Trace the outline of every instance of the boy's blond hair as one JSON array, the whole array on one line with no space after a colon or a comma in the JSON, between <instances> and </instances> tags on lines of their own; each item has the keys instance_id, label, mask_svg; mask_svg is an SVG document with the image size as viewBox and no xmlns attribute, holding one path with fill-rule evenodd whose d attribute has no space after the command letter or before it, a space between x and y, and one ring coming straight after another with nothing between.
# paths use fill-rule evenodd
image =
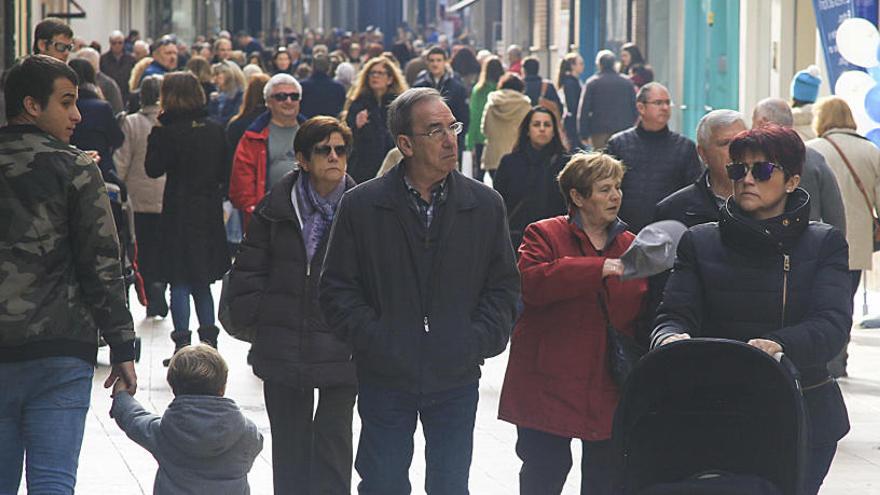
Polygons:
<instances>
[{"instance_id":1,"label":"boy's blond hair","mask_svg":"<svg viewBox=\"0 0 880 495\"><path fill-rule=\"evenodd\" d=\"M228 367L225 361L216 349L207 345L185 346L176 352L170 361L167 374L167 380L170 385L175 396L182 395L197 395L222 396L226 385L228 373Z\"/></svg>"}]
</instances>

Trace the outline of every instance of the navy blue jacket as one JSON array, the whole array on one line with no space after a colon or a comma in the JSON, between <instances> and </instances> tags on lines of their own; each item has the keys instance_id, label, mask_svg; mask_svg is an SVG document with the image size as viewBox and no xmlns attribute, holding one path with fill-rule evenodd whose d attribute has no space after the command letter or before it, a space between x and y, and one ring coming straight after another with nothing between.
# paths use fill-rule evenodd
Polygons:
<instances>
[{"instance_id":1,"label":"navy blue jacket","mask_svg":"<svg viewBox=\"0 0 880 495\"><path fill-rule=\"evenodd\" d=\"M437 89L446 100L446 102L456 119L464 124L464 128L460 138L463 144L464 137L469 127L469 116L468 93L464 85L457 76L451 70L447 70L446 74L442 77L438 85L434 84L432 76L427 69L421 72L412 87L425 87Z\"/></svg>"},{"instance_id":2,"label":"navy blue jacket","mask_svg":"<svg viewBox=\"0 0 880 495\"><path fill-rule=\"evenodd\" d=\"M112 159L113 150L121 146L125 137L114 115L110 104L99 97L94 90L85 85L80 87L78 99L76 105L82 117L81 121L76 127L70 141L71 144L84 151L97 151L100 156L99 167L107 181L109 175L115 175L115 166Z\"/></svg>"},{"instance_id":3,"label":"navy blue jacket","mask_svg":"<svg viewBox=\"0 0 880 495\"><path fill-rule=\"evenodd\" d=\"M571 74L562 75L561 81L565 99L565 107L563 117L563 125L569 148L573 149L581 146L581 140L578 134L577 121L578 109L581 97L582 90L582 86L579 80Z\"/></svg>"},{"instance_id":4,"label":"navy blue jacket","mask_svg":"<svg viewBox=\"0 0 880 495\"><path fill-rule=\"evenodd\" d=\"M636 89L631 80L614 71L606 71L593 75L587 80L582 93L578 111L578 121L580 137L585 140L593 134L615 133L633 126L638 116L636 105Z\"/></svg>"},{"instance_id":5,"label":"navy blue jacket","mask_svg":"<svg viewBox=\"0 0 880 495\"><path fill-rule=\"evenodd\" d=\"M307 118L322 115L337 118L342 111L346 98L346 91L342 84L332 79L328 75L316 72L310 77L301 82L302 94L300 113Z\"/></svg>"},{"instance_id":6,"label":"navy blue jacket","mask_svg":"<svg viewBox=\"0 0 880 495\"><path fill-rule=\"evenodd\" d=\"M555 103L561 116L564 110L556 90L551 82L538 75L528 75L524 77L525 89L524 94L529 97L533 106L539 105L539 99L542 95L541 92L542 86L546 81L546 91L543 95L545 98Z\"/></svg>"},{"instance_id":7,"label":"navy blue jacket","mask_svg":"<svg viewBox=\"0 0 880 495\"><path fill-rule=\"evenodd\" d=\"M851 277L848 266L848 245L842 233L830 225L809 221L809 195L801 188L789 195L785 213L773 219L757 221L745 216L731 197L721 210L719 222L699 225L688 230L680 241L674 268L668 281L656 320L651 344L655 346L670 333L688 333L694 337L715 337L746 341L756 338L771 340L780 344L801 374L806 407L810 421L810 443L814 445L834 443L850 429L845 406L837 383L830 379L825 365L837 355L846 343L852 323Z\"/></svg>"},{"instance_id":8,"label":"navy blue jacket","mask_svg":"<svg viewBox=\"0 0 880 495\"><path fill-rule=\"evenodd\" d=\"M348 165L349 174L358 183L364 182L375 177L388 151L396 145L387 124L387 108L397 95L387 93L380 104L372 94L368 94L353 101L348 110L346 121L353 134L353 150ZM369 118L367 123L359 129L356 125L357 114L364 110L368 111Z\"/></svg>"},{"instance_id":9,"label":"navy blue jacket","mask_svg":"<svg viewBox=\"0 0 880 495\"><path fill-rule=\"evenodd\" d=\"M692 183L704 171L694 143L686 137L665 128L659 131L648 131L639 126L616 134L608 141L607 152L622 161L627 168L622 183L623 197L619 217L628 224L630 232L637 233L654 219L656 204L670 194Z\"/></svg>"}]
</instances>

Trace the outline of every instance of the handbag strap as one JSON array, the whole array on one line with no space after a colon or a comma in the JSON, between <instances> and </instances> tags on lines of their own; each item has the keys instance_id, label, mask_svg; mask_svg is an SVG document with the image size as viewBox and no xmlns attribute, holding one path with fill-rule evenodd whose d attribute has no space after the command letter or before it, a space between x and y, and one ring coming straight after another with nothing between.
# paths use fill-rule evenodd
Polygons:
<instances>
[{"instance_id":1,"label":"handbag strap","mask_svg":"<svg viewBox=\"0 0 880 495\"><path fill-rule=\"evenodd\" d=\"M845 154L838 144L833 141L827 134L824 139L828 141L836 150L841 157L852 176L866 203L867 206L875 223L878 223L877 215L875 214L874 209L864 186L858 175Z\"/></svg>"}]
</instances>

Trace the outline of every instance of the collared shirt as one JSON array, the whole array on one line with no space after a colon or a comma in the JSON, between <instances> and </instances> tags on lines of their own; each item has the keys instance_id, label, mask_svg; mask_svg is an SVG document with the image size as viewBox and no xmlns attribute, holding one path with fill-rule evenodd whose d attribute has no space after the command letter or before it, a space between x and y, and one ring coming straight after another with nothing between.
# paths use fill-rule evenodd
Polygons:
<instances>
[{"instance_id":1,"label":"collared shirt","mask_svg":"<svg viewBox=\"0 0 880 495\"><path fill-rule=\"evenodd\" d=\"M711 187L710 178L709 174L707 172L706 177L706 184L715 201L715 204L718 209L722 208L726 202L726 198L717 195Z\"/></svg>"},{"instance_id":2,"label":"collared shirt","mask_svg":"<svg viewBox=\"0 0 880 495\"><path fill-rule=\"evenodd\" d=\"M426 202L422 197L420 193L410 182L404 173L404 183L410 196L411 202L418 212L419 216L426 228L430 228L432 222L437 208L444 203L448 194L446 185L448 176L439 183L432 187L431 194L431 202Z\"/></svg>"}]
</instances>

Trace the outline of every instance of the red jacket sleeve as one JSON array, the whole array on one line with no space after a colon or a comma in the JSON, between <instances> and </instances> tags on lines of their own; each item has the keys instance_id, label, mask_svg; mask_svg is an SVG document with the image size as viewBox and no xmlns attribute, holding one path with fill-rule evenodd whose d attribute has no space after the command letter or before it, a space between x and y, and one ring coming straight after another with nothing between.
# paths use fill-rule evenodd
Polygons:
<instances>
[{"instance_id":1,"label":"red jacket sleeve","mask_svg":"<svg viewBox=\"0 0 880 495\"><path fill-rule=\"evenodd\" d=\"M522 280L522 295L524 303L531 306L541 306L598 292L602 287L602 269L606 258L597 256L572 256L556 257L549 234L538 224L530 224L525 231L522 244L519 249L520 256L518 264Z\"/></svg>"},{"instance_id":2,"label":"red jacket sleeve","mask_svg":"<svg viewBox=\"0 0 880 495\"><path fill-rule=\"evenodd\" d=\"M260 147L256 146L245 137L239 142L235 152L230 179L229 199L236 208L249 214L252 213L260 198L257 192L258 184L258 169L260 157Z\"/></svg>"}]
</instances>

